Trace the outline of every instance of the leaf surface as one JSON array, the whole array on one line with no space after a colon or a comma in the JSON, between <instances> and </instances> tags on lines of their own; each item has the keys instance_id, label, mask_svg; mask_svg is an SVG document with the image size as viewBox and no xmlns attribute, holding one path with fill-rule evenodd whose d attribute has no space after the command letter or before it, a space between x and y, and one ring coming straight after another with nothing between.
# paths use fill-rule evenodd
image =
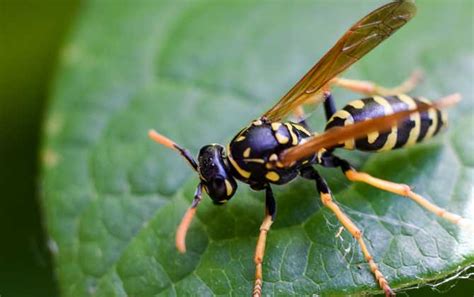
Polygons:
<instances>
[{"instance_id":1,"label":"leaf surface","mask_svg":"<svg viewBox=\"0 0 474 297\"><path fill-rule=\"evenodd\" d=\"M215 207L206 197L188 236L188 253L180 256L174 248L174 230L190 202L198 179L175 153L153 143L147 137L147 129L154 128L196 153L201 145L213 142L227 143L237 131L273 104L337 39L356 20L379 5L381 1L311 2L205 2L123 1L119 3L98 0L85 2L79 18L65 45L45 126L43 149L42 202L62 296L241 296L250 294L254 275L253 254L263 209L263 193L252 192L243 183L232 201L223 207ZM413 93L434 99L453 92L461 92L465 99L450 112L451 124L448 131L431 141L412 148L381 154L340 152L357 167L379 177L409 184L430 200L454 212L471 217L474 212L473 180L474 148L472 85L474 62L472 35L472 3L465 1L427 1L417 1L420 13L414 20L346 73L346 77L375 80L382 85L397 85L416 67L424 68L427 80ZM336 239L339 224L330 212L322 207L312 182L300 180L275 190L279 209L277 219L269 235L264 265L264 293L273 295L310 294L336 295L374 293L379 291L355 241L345 231ZM322 169L340 205L364 232L369 249L392 285L397 288L442 278L462 267L474 264L474 237L405 199L363 185L349 183L337 170ZM336 90L335 96L338 107L359 96ZM309 119L316 131L325 125L319 109Z\"/></svg>"}]
</instances>

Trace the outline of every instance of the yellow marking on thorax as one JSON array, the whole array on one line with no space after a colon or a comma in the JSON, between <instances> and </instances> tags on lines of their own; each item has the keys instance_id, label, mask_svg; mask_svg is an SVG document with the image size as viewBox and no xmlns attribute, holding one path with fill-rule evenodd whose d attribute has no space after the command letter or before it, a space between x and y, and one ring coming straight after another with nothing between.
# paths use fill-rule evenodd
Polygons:
<instances>
[{"instance_id":1,"label":"yellow marking on thorax","mask_svg":"<svg viewBox=\"0 0 474 297\"><path fill-rule=\"evenodd\" d=\"M281 126L282 124L279 122L275 122L271 123L271 126L273 131L277 131Z\"/></svg>"},{"instance_id":2,"label":"yellow marking on thorax","mask_svg":"<svg viewBox=\"0 0 474 297\"><path fill-rule=\"evenodd\" d=\"M357 100L353 101L347 104L357 109L362 109L365 105L365 103L361 100Z\"/></svg>"},{"instance_id":3,"label":"yellow marking on thorax","mask_svg":"<svg viewBox=\"0 0 474 297\"><path fill-rule=\"evenodd\" d=\"M270 154L269 161L271 161L266 163L266 168L269 169L273 168L275 164L277 168L283 168L284 166L278 159L278 158L277 154L272 154L271 156Z\"/></svg>"},{"instance_id":4,"label":"yellow marking on thorax","mask_svg":"<svg viewBox=\"0 0 474 297\"><path fill-rule=\"evenodd\" d=\"M312 133L306 129L306 128L301 125L297 124L293 124L293 128L294 127L298 130L306 134L311 135Z\"/></svg>"},{"instance_id":5,"label":"yellow marking on thorax","mask_svg":"<svg viewBox=\"0 0 474 297\"><path fill-rule=\"evenodd\" d=\"M264 164L265 162L265 160L264 159L254 158L244 158L243 161L247 163L257 163Z\"/></svg>"},{"instance_id":6,"label":"yellow marking on thorax","mask_svg":"<svg viewBox=\"0 0 474 297\"><path fill-rule=\"evenodd\" d=\"M289 123L285 123L285 125L287 128L290 134L292 141L292 145L297 145L298 143L298 139L296 135L293 131L292 129L292 125Z\"/></svg>"},{"instance_id":7,"label":"yellow marking on thorax","mask_svg":"<svg viewBox=\"0 0 474 297\"><path fill-rule=\"evenodd\" d=\"M278 181L280 178L280 176L274 171L270 171L265 175L266 179L267 179L274 182Z\"/></svg>"},{"instance_id":8,"label":"yellow marking on thorax","mask_svg":"<svg viewBox=\"0 0 474 297\"><path fill-rule=\"evenodd\" d=\"M249 146L248 148L244 150L243 155L244 158L248 158L250 155L251 149Z\"/></svg>"},{"instance_id":9,"label":"yellow marking on thorax","mask_svg":"<svg viewBox=\"0 0 474 297\"><path fill-rule=\"evenodd\" d=\"M241 176L248 179L250 176L251 174L252 173L241 168L233 158L231 152L229 144L228 146L227 144L228 158L231 164Z\"/></svg>"},{"instance_id":10,"label":"yellow marking on thorax","mask_svg":"<svg viewBox=\"0 0 474 297\"><path fill-rule=\"evenodd\" d=\"M409 136L406 143L405 142L404 147L410 146L416 143L420 133L421 127L421 118L420 113L410 114L410 121L411 119L414 123L414 127L410 130ZM403 94L397 95L400 100L408 105L410 110L416 109L417 105L413 98Z\"/></svg>"},{"instance_id":11,"label":"yellow marking on thorax","mask_svg":"<svg viewBox=\"0 0 474 297\"><path fill-rule=\"evenodd\" d=\"M226 192L227 196L231 196L232 192L233 192L233 188L230 182L226 179L225 180Z\"/></svg>"},{"instance_id":12,"label":"yellow marking on thorax","mask_svg":"<svg viewBox=\"0 0 474 297\"><path fill-rule=\"evenodd\" d=\"M397 140L397 134L398 128L397 126L393 126L382 148L381 148L377 151L385 151L393 149L395 147ZM374 101L383 106L385 110L385 115L389 115L394 113L392 107L388 101L384 98L380 96L373 96Z\"/></svg>"},{"instance_id":13,"label":"yellow marking on thorax","mask_svg":"<svg viewBox=\"0 0 474 297\"><path fill-rule=\"evenodd\" d=\"M437 112L435 108L431 108L427 111L428 113L428 118L432 120L431 124L428 129L423 139L424 140L428 139L432 137L435 131L438 124L438 119ZM429 105L433 105L432 104L428 99L421 97L420 96L419 100Z\"/></svg>"},{"instance_id":14,"label":"yellow marking on thorax","mask_svg":"<svg viewBox=\"0 0 474 297\"><path fill-rule=\"evenodd\" d=\"M235 141L235 142L239 142L245 140L246 137L241 135L242 136L238 136Z\"/></svg>"},{"instance_id":15,"label":"yellow marking on thorax","mask_svg":"<svg viewBox=\"0 0 474 297\"><path fill-rule=\"evenodd\" d=\"M289 140L289 138L285 136L280 133L276 132L278 133L275 133L275 136L278 142L278 143L282 144L286 144Z\"/></svg>"}]
</instances>

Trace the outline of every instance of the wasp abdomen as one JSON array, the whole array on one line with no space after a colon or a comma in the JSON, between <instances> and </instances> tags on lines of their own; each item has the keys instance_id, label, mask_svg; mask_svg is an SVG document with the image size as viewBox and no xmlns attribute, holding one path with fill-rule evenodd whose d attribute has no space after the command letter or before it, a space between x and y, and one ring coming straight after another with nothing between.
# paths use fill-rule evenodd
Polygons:
<instances>
[{"instance_id":1,"label":"wasp abdomen","mask_svg":"<svg viewBox=\"0 0 474 297\"><path fill-rule=\"evenodd\" d=\"M432 108L425 112L415 113L397 126L392 127L391 131L382 133L378 132L371 133L365 137L355 140L349 140L340 146L346 149L355 149L365 151L384 151L409 146L430 138L438 133L442 127L446 125L447 117L445 112L435 108ZM429 103L429 101L423 98L415 98L405 95L383 97L377 96L353 101L348 104L342 109L333 114L326 126L326 130L333 127L349 125L353 123L360 122L372 118L379 117L400 111L414 109L417 105Z\"/></svg>"}]
</instances>

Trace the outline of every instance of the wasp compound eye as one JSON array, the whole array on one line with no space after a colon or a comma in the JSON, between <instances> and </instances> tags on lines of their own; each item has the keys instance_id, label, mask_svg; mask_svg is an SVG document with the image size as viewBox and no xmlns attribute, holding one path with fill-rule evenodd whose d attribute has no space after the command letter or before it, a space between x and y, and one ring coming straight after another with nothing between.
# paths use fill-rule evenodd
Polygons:
<instances>
[{"instance_id":1,"label":"wasp compound eye","mask_svg":"<svg viewBox=\"0 0 474 297\"><path fill-rule=\"evenodd\" d=\"M225 203L232 198L237 188L236 180L229 176L226 178L220 176L213 179L206 183L206 190L208 194L215 204L220 205Z\"/></svg>"}]
</instances>

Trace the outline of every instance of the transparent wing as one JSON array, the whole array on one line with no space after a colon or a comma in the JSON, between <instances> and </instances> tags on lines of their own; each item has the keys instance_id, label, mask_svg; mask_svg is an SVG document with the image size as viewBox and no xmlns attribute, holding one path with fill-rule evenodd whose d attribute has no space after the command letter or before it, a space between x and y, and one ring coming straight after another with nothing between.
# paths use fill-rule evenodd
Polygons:
<instances>
[{"instance_id":1,"label":"transparent wing","mask_svg":"<svg viewBox=\"0 0 474 297\"><path fill-rule=\"evenodd\" d=\"M279 159L285 166L289 166L294 162L310 156L316 153L323 148L327 149L332 148L348 140L356 140L366 136L370 133L374 132L385 133L412 114L426 111L431 108L445 108L455 104L461 99L460 95L456 93L445 97L429 104L427 103L419 105L416 109L402 111L388 115L367 120L353 124L341 127L334 127L321 134L312 137L302 144L288 149L281 153Z\"/></svg>"},{"instance_id":2,"label":"transparent wing","mask_svg":"<svg viewBox=\"0 0 474 297\"><path fill-rule=\"evenodd\" d=\"M272 121L276 121L280 120L297 107L311 99L315 104L322 100L323 96L318 96L321 90L330 80L338 75L361 58L405 24L416 14L416 8L413 1L405 0L400 0L389 3L373 11L359 21L348 30L338 41L300 80L295 86L272 107L263 116Z\"/></svg>"}]
</instances>

